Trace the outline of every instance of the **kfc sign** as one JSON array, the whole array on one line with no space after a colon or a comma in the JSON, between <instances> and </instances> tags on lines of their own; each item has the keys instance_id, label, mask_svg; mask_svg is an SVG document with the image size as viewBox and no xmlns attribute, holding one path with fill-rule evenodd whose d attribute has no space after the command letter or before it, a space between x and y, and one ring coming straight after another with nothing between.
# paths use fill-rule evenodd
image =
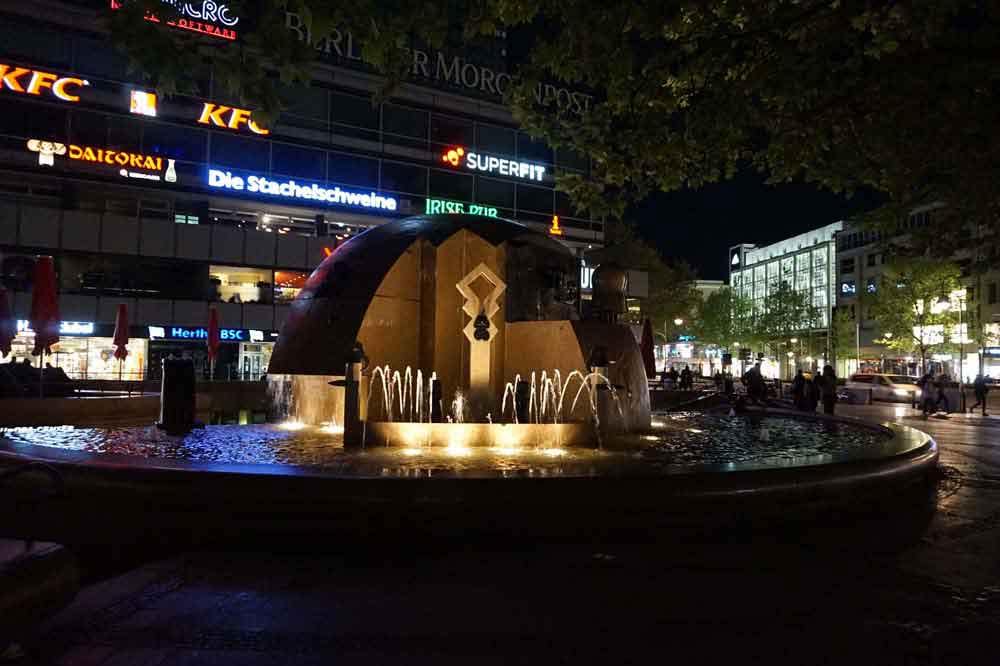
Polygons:
<instances>
[{"instance_id":1,"label":"kfc sign","mask_svg":"<svg viewBox=\"0 0 1000 666\"><path fill-rule=\"evenodd\" d=\"M16 93L42 97L50 95L60 100L68 102L79 102L80 98L77 93L80 87L89 86L89 81L73 77L62 77L52 73L0 63L0 90L10 91Z\"/></svg>"},{"instance_id":2,"label":"kfc sign","mask_svg":"<svg viewBox=\"0 0 1000 666\"><path fill-rule=\"evenodd\" d=\"M259 126L251 117L251 111L212 103L205 102L201 114L197 122L201 124L217 126L239 131L244 124L251 132L260 135L268 135L270 131Z\"/></svg>"}]
</instances>

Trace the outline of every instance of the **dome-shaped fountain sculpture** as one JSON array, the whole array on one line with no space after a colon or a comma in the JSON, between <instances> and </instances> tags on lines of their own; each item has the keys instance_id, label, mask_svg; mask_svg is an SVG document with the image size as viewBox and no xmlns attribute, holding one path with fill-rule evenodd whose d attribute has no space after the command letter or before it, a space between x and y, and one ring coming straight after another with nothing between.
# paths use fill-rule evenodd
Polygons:
<instances>
[{"instance_id":1,"label":"dome-shaped fountain sculpture","mask_svg":"<svg viewBox=\"0 0 1000 666\"><path fill-rule=\"evenodd\" d=\"M289 401L292 417L308 422L345 421L345 367L362 347L370 365L360 377L360 413L366 442L494 445L510 439L558 438L561 445L591 443L601 434L649 428L650 418L648 389L640 353L631 329L608 318L580 320L576 281L580 262L567 247L545 235L513 221L469 215L436 215L402 219L368 230L340 246L314 271L293 303L270 362L269 375ZM595 353L608 364L598 369L587 365Z\"/></svg>"}]
</instances>

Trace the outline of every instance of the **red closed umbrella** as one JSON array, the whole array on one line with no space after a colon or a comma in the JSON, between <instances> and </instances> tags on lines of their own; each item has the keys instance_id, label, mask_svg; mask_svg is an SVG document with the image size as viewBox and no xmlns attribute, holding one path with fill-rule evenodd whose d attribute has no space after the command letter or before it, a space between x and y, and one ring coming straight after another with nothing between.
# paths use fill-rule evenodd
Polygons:
<instances>
[{"instance_id":1,"label":"red closed umbrella","mask_svg":"<svg viewBox=\"0 0 1000 666\"><path fill-rule=\"evenodd\" d=\"M123 363L129 353L127 346L129 338L127 304L119 304L117 308L115 327L113 337L113 343L115 347L114 357L119 360L119 381L122 380Z\"/></svg>"},{"instance_id":2,"label":"red closed umbrella","mask_svg":"<svg viewBox=\"0 0 1000 666\"><path fill-rule=\"evenodd\" d=\"M213 305L209 307L209 317L206 344L207 342L208 355L210 362L210 378L214 378L214 365L220 343L220 337L217 308Z\"/></svg>"},{"instance_id":3,"label":"red closed umbrella","mask_svg":"<svg viewBox=\"0 0 1000 666\"><path fill-rule=\"evenodd\" d=\"M31 309L30 316L30 325L34 332L35 338L34 348L32 354L38 356L51 353L51 346L59 342L60 317L53 260L51 256L41 256L37 258L34 271Z\"/></svg>"},{"instance_id":4,"label":"red closed umbrella","mask_svg":"<svg viewBox=\"0 0 1000 666\"><path fill-rule=\"evenodd\" d=\"M113 343L115 347L114 357L123 362L129 353L127 346L129 339L128 317L126 304L118 304L113 339Z\"/></svg>"},{"instance_id":5,"label":"red closed umbrella","mask_svg":"<svg viewBox=\"0 0 1000 666\"><path fill-rule=\"evenodd\" d=\"M640 344L640 350L646 374L648 379L656 379L656 372L654 352L654 343L652 326L650 321L647 317L644 321L643 326Z\"/></svg>"},{"instance_id":6,"label":"red closed umbrella","mask_svg":"<svg viewBox=\"0 0 1000 666\"><path fill-rule=\"evenodd\" d=\"M12 346L12 342L16 335L17 329L11 306L8 297L7 291L4 287L0 286L0 358L4 358L10 353Z\"/></svg>"}]
</instances>

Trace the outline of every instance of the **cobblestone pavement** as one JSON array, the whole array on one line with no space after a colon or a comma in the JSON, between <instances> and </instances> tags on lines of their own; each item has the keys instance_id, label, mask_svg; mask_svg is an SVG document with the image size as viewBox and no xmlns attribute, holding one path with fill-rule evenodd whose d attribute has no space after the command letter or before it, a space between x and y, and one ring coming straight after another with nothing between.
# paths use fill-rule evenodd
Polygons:
<instances>
[{"instance_id":1,"label":"cobblestone pavement","mask_svg":"<svg viewBox=\"0 0 1000 666\"><path fill-rule=\"evenodd\" d=\"M960 416L924 421L906 406L840 407L842 414L901 421L932 433L941 447L942 477L935 496L862 519L831 519L824 526L726 534L656 533L610 542L582 535L574 542L542 543L512 536L506 541L361 547L354 543L312 554L308 542L282 553L192 552L158 561L87 587L73 605L28 640L26 663L73 665L244 664L507 664L511 663L846 664L999 664L1000 619L1000 432L995 423Z\"/></svg>"}]
</instances>

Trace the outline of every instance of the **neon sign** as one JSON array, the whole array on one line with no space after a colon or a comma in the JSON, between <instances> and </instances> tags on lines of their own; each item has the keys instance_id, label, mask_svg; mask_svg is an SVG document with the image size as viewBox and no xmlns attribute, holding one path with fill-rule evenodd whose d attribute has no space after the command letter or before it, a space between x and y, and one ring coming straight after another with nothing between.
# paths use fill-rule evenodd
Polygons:
<instances>
[{"instance_id":1,"label":"neon sign","mask_svg":"<svg viewBox=\"0 0 1000 666\"><path fill-rule=\"evenodd\" d=\"M130 91L130 112L134 114L143 115L153 117L157 117L157 95L154 93L136 90Z\"/></svg>"},{"instance_id":2,"label":"neon sign","mask_svg":"<svg viewBox=\"0 0 1000 666\"><path fill-rule=\"evenodd\" d=\"M559 224L559 219L558 215L553 215L552 220L551 226L549 230L549 234L559 236L563 235L563 232Z\"/></svg>"},{"instance_id":3,"label":"neon sign","mask_svg":"<svg viewBox=\"0 0 1000 666\"><path fill-rule=\"evenodd\" d=\"M166 169L164 173L164 158L125 151L92 147L29 139L26 144L29 151L38 153L39 165L54 166L54 157L66 155L70 160L117 167L119 176L129 178L158 181L163 180L176 183L175 159L166 159Z\"/></svg>"},{"instance_id":4,"label":"neon sign","mask_svg":"<svg viewBox=\"0 0 1000 666\"><path fill-rule=\"evenodd\" d=\"M268 135L270 131L259 126L251 117L251 111L233 107L205 102L201 114L197 121L201 124L210 125L237 130L244 124L253 132L259 135Z\"/></svg>"},{"instance_id":5,"label":"neon sign","mask_svg":"<svg viewBox=\"0 0 1000 666\"><path fill-rule=\"evenodd\" d=\"M95 325L93 322L71 321L60 321L59 334L70 336L80 336L93 335L95 330ZM18 333L33 333L29 320L17 320L16 325L16 329Z\"/></svg>"},{"instance_id":6,"label":"neon sign","mask_svg":"<svg viewBox=\"0 0 1000 666\"><path fill-rule=\"evenodd\" d=\"M425 214L465 214L476 215L494 218L498 217L498 208L485 206L478 204L466 204L461 202L439 199L426 198Z\"/></svg>"},{"instance_id":7,"label":"neon sign","mask_svg":"<svg viewBox=\"0 0 1000 666\"><path fill-rule=\"evenodd\" d=\"M329 188L313 183L300 183L295 180L279 181L255 174L244 177L235 175L228 171L210 168L208 172L208 183L209 187L294 199L386 211L397 211L398 202L394 197L382 196L372 192L364 193L344 190L339 187Z\"/></svg>"},{"instance_id":8,"label":"neon sign","mask_svg":"<svg viewBox=\"0 0 1000 666\"><path fill-rule=\"evenodd\" d=\"M212 0L159 0L162 4L171 5L182 17L178 19L165 21L167 25L176 28L229 40L236 40L237 32L232 28L238 24L239 17L233 15L231 10L226 4ZM160 19L152 13L147 13L144 17L147 21L159 23ZM121 9L122 4L121 0L111 0L111 9Z\"/></svg>"},{"instance_id":9,"label":"neon sign","mask_svg":"<svg viewBox=\"0 0 1000 666\"><path fill-rule=\"evenodd\" d=\"M490 156L483 155L465 150L462 146L447 149L442 155L442 162L455 167L463 166L471 170L492 173L536 181L542 181L546 168L540 165Z\"/></svg>"},{"instance_id":10,"label":"neon sign","mask_svg":"<svg viewBox=\"0 0 1000 666\"><path fill-rule=\"evenodd\" d=\"M5 89L13 92L35 96L41 96L45 90L58 99L68 102L79 102L80 98L77 93L77 88L90 85L88 80L72 77L60 77L53 73L8 65L0 62L0 89Z\"/></svg>"},{"instance_id":11,"label":"neon sign","mask_svg":"<svg viewBox=\"0 0 1000 666\"><path fill-rule=\"evenodd\" d=\"M170 326L147 326L149 340L163 339L174 340L208 340L208 330L204 327ZM240 342L252 339L263 338L263 333L254 331L260 335L253 335L247 329L229 328L219 328L219 337L221 341L230 342Z\"/></svg>"}]
</instances>

